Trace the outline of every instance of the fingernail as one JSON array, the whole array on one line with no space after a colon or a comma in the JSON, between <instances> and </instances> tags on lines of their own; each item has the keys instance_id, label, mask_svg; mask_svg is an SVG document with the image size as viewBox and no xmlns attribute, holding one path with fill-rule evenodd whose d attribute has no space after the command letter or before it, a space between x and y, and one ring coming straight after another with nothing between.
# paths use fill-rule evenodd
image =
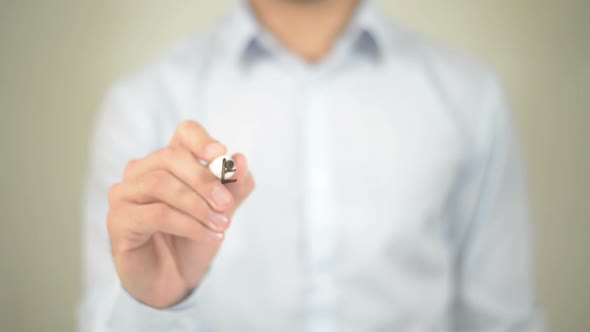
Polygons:
<instances>
[{"instance_id":1,"label":"fingernail","mask_svg":"<svg viewBox=\"0 0 590 332\"><path fill-rule=\"evenodd\" d=\"M222 144L218 142L213 142L206 145L203 151L205 155L205 157L209 158L213 158L220 155L224 153L224 148Z\"/></svg>"},{"instance_id":2,"label":"fingernail","mask_svg":"<svg viewBox=\"0 0 590 332\"><path fill-rule=\"evenodd\" d=\"M223 187L216 187L213 192L212 195L214 203L219 207L222 207L226 205L230 202L232 198L230 193Z\"/></svg>"},{"instance_id":3,"label":"fingernail","mask_svg":"<svg viewBox=\"0 0 590 332\"><path fill-rule=\"evenodd\" d=\"M212 238L216 240L218 240L224 237L224 235L225 234L212 231L207 231L208 235Z\"/></svg>"},{"instance_id":4,"label":"fingernail","mask_svg":"<svg viewBox=\"0 0 590 332\"><path fill-rule=\"evenodd\" d=\"M213 212L210 212L210 220L215 224L222 227L226 226L229 220L225 215Z\"/></svg>"}]
</instances>

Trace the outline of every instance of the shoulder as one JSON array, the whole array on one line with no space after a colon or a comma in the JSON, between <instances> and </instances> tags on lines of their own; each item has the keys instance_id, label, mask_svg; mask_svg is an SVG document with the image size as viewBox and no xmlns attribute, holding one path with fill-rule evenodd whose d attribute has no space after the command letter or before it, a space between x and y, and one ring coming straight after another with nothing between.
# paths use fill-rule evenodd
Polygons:
<instances>
[{"instance_id":1,"label":"shoulder","mask_svg":"<svg viewBox=\"0 0 590 332\"><path fill-rule=\"evenodd\" d=\"M391 46L390 57L418 67L422 70L428 71L447 83L466 85L471 85L481 83L494 76L494 71L490 65L464 52L447 46L412 29L403 26L392 20L387 22L388 42Z\"/></svg>"},{"instance_id":2,"label":"shoulder","mask_svg":"<svg viewBox=\"0 0 590 332\"><path fill-rule=\"evenodd\" d=\"M235 14L230 12L208 25L195 31L186 37L176 42L149 63L130 73L125 74L114 83L108 91L107 97L112 96L118 96L128 101L138 102L148 106L163 103L172 103L178 106L184 106L199 84L212 65L217 63L231 53L231 41L227 42L231 33L235 32Z\"/></svg>"},{"instance_id":3,"label":"shoulder","mask_svg":"<svg viewBox=\"0 0 590 332\"><path fill-rule=\"evenodd\" d=\"M481 134L482 127L489 127L492 122L506 115L508 108L501 82L493 67L465 53L448 47L411 29L401 26L394 22L390 22L389 26L391 49L388 60L402 66L414 76L419 78L438 100L442 107L471 140Z\"/></svg>"},{"instance_id":4,"label":"shoulder","mask_svg":"<svg viewBox=\"0 0 590 332\"><path fill-rule=\"evenodd\" d=\"M190 97L195 94L195 82L199 80L199 73L204 65L210 51L209 44L218 29L216 25L204 30L196 32L176 43L150 63L133 72L125 74L111 85L104 96L97 115L96 122L97 132L111 132L116 131L132 133L147 146L153 147L168 139L169 133L182 118L183 110L190 106Z\"/></svg>"},{"instance_id":5,"label":"shoulder","mask_svg":"<svg viewBox=\"0 0 590 332\"><path fill-rule=\"evenodd\" d=\"M156 104L160 100L173 97L175 93L175 88L186 85L201 69L209 50L208 45L216 31L215 26L202 31L198 31L183 39L178 41L171 47L165 51L150 63L132 72L124 74L113 83L108 91L107 98L112 98L137 102L148 105Z\"/></svg>"}]
</instances>

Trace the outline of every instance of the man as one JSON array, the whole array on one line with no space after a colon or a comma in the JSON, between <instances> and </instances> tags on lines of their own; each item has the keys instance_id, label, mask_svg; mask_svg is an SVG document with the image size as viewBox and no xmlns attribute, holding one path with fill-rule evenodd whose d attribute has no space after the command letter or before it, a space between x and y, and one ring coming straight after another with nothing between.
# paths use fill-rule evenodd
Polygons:
<instances>
[{"instance_id":1,"label":"man","mask_svg":"<svg viewBox=\"0 0 590 332\"><path fill-rule=\"evenodd\" d=\"M529 231L523 175L504 97L496 79L488 70L460 56L430 44L417 35L388 22L367 0L253 0L241 2L233 13L207 33L189 39L147 69L118 83L107 97L96 128L86 200L85 246L86 294L79 314L83 331L540 331L535 309L530 270ZM229 150L243 152L234 155L237 182L223 185L204 165Z\"/></svg>"}]
</instances>

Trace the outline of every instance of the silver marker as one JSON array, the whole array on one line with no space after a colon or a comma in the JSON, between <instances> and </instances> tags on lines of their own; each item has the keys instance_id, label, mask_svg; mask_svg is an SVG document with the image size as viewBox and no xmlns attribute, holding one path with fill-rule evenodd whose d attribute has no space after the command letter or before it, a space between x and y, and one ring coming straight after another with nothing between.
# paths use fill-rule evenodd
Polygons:
<instances>
[{"instance_id":1,"label":"silver marker","mask_svg":"<svg viewBox=\"0 0 590 332\"><path fill-rule=\"evenodd\" d=\"M223 184L228 183L232 183L237 181L237 179L230 179L235 175L236 169L236 163L231 157L226 155L227 156L221 156L212 161L209 165L209 167L213 174L219 179L220 179Z\"/></svg>"}]
</instances>

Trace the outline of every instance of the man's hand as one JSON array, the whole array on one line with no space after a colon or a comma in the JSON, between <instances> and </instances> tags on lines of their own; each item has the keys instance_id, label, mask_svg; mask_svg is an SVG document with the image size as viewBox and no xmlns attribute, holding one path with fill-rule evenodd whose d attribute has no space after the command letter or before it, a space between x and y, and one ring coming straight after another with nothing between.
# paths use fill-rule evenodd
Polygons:
<instances>
[{"instance_id":1,"label":"man's hand","mask_svg":"<svg viewBox=\"0 0 590 332\"><path fill-rule=\"evenodd\" d=\"M239 181L224 186L200 160L210 162L217 157L226 153L226 147L214 140L197 122L187 121L179 125L169 146L153 153L142 159L131 161L126 167L123 180L112 187L109 193L110 210L108 216L108 227L116 269L123 287L139 301L156 308L166 308L179 302L193 289L199 285L222 242L234 211L252 191L255 185L244 156L240 154L232 156L236 164L237 172L234 177Z\"/></svg>"}]
</instances>

